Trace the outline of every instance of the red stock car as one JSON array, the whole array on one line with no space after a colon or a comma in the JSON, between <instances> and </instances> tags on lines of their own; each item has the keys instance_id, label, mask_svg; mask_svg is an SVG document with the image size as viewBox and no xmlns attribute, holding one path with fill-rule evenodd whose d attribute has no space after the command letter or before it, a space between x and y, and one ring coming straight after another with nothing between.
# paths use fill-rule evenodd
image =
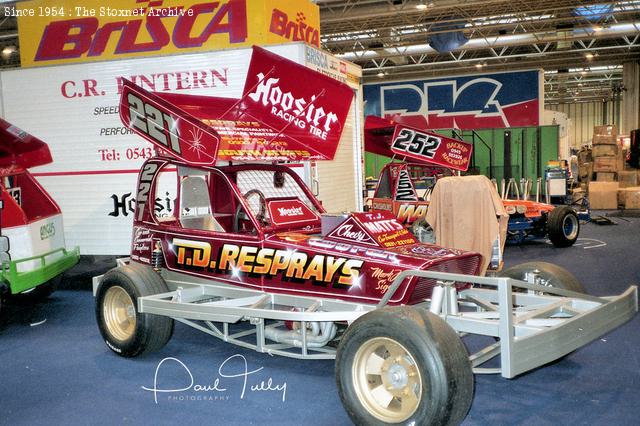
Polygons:
<instances>
[{"instance_id":1,"label":"red stock car","mask_svg":"<svg viewBox=\"0 0 640 426\"><path fill-rule=\"evenodd\" d=\"M594 298L559 288L569 281L546 268L527 276L530 282L478 276L482 256L420 243L387 212L328 215L299 177L285 165L257 163L218 166L216 160L234 160L234 156L332 159L353 92L335 81L255 47L243 97L239 100L150 93L128 82L124 85L120 106L121 118L127 126L162 150L162 154L145 162L139 174L131 257L103 276L94 278L97 324L108 347L120 356L131 357L163 347L172 336L174 319L230 343L261 352L303 359L336 359L336 379L344 408L356 424L457 424L465 418L473 397L473 370L502 352L500 373L507 378L515 376L568 353L632 317L637 310L635 286L622 295L606 299ZM177 197L174 217L157 217L152 202L158 187L167 184L176 186ZM497 337L488 348L471 359L457 331ZM523 312L535 319L548 317L568 305L552 327L512 321ZM512 285L540 292L536 297L511 292ZM284 119L283 109L298 102L300 109L295 115ZM532 355L524 335L532 337L539 351ZM232 104L221 112L215 106ZM302 75L307 85L297 87ZM470 283L484 284L482 288L473 288ZM569 338L575 336L579 327L581 339ZM247 133L270 137L247 137ZM277 128L274 116L282 119Z\"/></svg>"},{"instance_id":2,"label":"red stock car","mask_svg":"<svg viewBox=\"0 0 640 426\"><path fill-rule=\"evenodd\" d=\"M455 171L467 171L473 147L468 143L377 117L368 115L366 122L365 139L365 149L370 152L391 157L410 158L409 162L393 162L386 165L382 170L373 196L370 200L370 211L389 211L408 228L414 226L416 235L428 235L422 228L429 203L428 196L438 178L453 175ZM503 200L504 206L509 217L507 237L511 242L519 243L528 238L548 238L557 247L570 247L577 241L580 229L579 217L575 210L568 206L558 206L526 200Z\"/></svg>"}]
</instances>

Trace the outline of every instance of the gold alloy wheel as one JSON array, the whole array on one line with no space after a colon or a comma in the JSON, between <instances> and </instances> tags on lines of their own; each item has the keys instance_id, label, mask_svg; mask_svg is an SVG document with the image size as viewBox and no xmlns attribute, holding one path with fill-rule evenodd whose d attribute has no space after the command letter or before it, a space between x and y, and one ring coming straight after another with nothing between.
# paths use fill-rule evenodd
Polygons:
<instances>
[{"instance_id":1,"label":"gold alloy wheel","mask_svg":"<svg viewBox=\"0 0 640 426\"><path fill-rule=\"evenodd\" d=\"M107 331L114 339L123 342L134 336L136 323L136 316L134 302L127 292L121 286L113 286L107 290L103 300L103 316Z\"/></svg>"},{"instance_id":2,"label":"gold alloy wheel","mask_svg":"<svg viewBox=\"0 0 640 426\"><path fill-rule=\"evenodd\" d=\"M400 423L411 417L418 408L422 395L422 385L421 374L414 358L404 346L392 339L385 337L378 337L369 340L360 347L354 356L353 373L353 383L358 398L368 412L379 420L389 423Z\"/></svg>"}]
</instances>

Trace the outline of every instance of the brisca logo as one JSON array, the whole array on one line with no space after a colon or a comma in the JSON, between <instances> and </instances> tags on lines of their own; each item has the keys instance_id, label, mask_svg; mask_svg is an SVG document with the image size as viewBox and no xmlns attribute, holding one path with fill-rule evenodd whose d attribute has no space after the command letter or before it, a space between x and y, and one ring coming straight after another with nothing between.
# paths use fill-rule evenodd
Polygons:
<instances>
[{"instance_id":1,"label":"brisca logo","mask_svg":"<svg viewBox=\"0 0 640 426\"><path fill-rule=\"evenodd\" d=\"M171 44L180 49L200 47L214 35L226 35L230 44L245 42L247 38L247 23L246 0L231 0L200 3L186 8L182 6L162 8L163 1L138 0L137 5L129 10L118 10L123 20L102 22L95 16L53 21L45 27L34 61L45 61L98 56L105 54L125 55L133 53L158 51ZM118 41L113 52L106 51L114 39ZM104 13L100 12L100 16L111 16ZM150 40L144 42L137 40Z\"/></svg>"},{"instance_id":2,"label":"brisca logo","mask_svg":"<svg viewBox=\"0 0 640 426\"><path fill-rule=\"evenodd\" d=\"M320 47L319 38L319 30L310 26L306 22L306 17L303 12L298 12L296 15L295 21L289 20L289 16L284 12L274 7L272 14L270 29L270 32L293 41L304 41L317 47Z\"/></svg>"}]
</instances>

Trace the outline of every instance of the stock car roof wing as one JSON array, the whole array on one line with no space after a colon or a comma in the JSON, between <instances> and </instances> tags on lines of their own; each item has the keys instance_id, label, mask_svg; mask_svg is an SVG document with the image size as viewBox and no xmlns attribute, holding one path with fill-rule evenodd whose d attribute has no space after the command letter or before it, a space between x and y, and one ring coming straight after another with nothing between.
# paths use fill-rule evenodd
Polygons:
<instances>
[{"instance_id":1,"label":"stock car roof wing","mask_svg":"<svg viewBox=\"0 0 640 426\"><path fill-rule=\"evenodd\" d=\"M49 149L46 143L32 135L6 121L0 118L0 167L6 168L15 167L26 169L51 163L52 159Z\"/></svg>"},{"instance_id":2,"label":"stock car roof wing","mask_svg":"<svg viewBox=\"0 0 640 426\"><path fill-rule=\"evenodd\" d=\"M153 93L125 80L120 103L120 115L124 124L159 148L180 159L196 165L213 165L218 160L300 161L305 160L333 160L354 95L350 87L331 78L258 47L254 47L241 99L167 93Z\"/></svg>"},{"instance_id":3,"label":"stock car roof wing","mask_svg":"<svg viewBox=\"0 0 640 426\"><path fill-rule=\"evenodd\" d=\"M389 157L397 156L409 158L413 161L431 165L437 165L460 171L466 171L469 167L473 148L472 144L435 133L376 116L367 116L365 122L365 151Z\"/></svg>"}]
</instances>

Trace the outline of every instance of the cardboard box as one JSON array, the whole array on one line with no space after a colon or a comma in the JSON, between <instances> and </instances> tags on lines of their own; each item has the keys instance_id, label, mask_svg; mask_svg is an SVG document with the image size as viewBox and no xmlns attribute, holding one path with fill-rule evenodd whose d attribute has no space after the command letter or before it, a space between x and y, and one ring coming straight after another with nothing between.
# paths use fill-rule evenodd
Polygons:
<instances>
[{"instance_id":1,"label":"cardboard box","mask_svg":"<svg viewBox=\"0 0 640 426\"><path fill-rule=\"evenodd\" d=\"M617 182L595 182L593 181L589 183L589 196L590 208L598 210L617 209L618 203L618 192L619 186Z\"/></svg>"},{"instance_id":2,"label":"cardboard box","mask_svg":"<svg viewBox=\"0 0 640 426\"><path fill-rule=\"evenodd\" d=\"M618 173L612 172L598 172L596 178L597 182L615 182L616 180L616 174Z\"/></svg>"},{"instance_id":3,"label":"cardboard box","mask_svg":"<svg viewBox=\"0 0 640 426\"><path fill-rule=\"evenodd\" d=\"M604 125L602 126L594 126L594 132L593 130L594 135L602 135L617 136L617 127L612 125Z\"/></svg>"},{"instance_id":4,"label":"cardboard box","mask_svg":"<svg viewBox=\"0 0 640 426\"><path fill-rule=\"evenodd\" d=\"M616 145L602 144L604 145L594 145L592 149L592 153L593 157L614 157L618 155L618 146Z\"/></svg>"},{"instance_id":5,"label":"cardboard box","mask_svg":"<svg viewBox=\"0 0 640 426\"><path fill-rule=\"evenodd\" d=\"M618 180L620 188L634 187L639 185L638 176L638 172L635 170L631 171L618 171Z\"/></svg>"},{"instance_id":6,"label":"cardboard box","mask_svg":"<svg viewBox=\"0 0 640 426\"><path fill-rule=\"evenodd\" d=\"M625 151L621 150L619 150L617 155L616 158L616 167L617 171L624 171L625 169L626 159L626 155Z\"/></svg>"},{"instance_id":7,"label":"cardboard box","mask_svg":"<svg viewBox=\"0 0 640 426\"><path fill-rule=\"evenodd\" d=\"M592 140L592 144L593 146L602 145L617 145L617 140L616 136L602 135L594 135Z\"/></svg>"},{"instance_id":8,"label":"cardboard box","mask_svg":"<svg viewBox=\"0 0 640 426\"><path fill-rule=\"evenodd\" d=\"M635 187L626 188L618 190L618 204L625 209L640 209L640 185Z\"/></svg>"},{"instance_id":9,"label":"cardboard box","mask_svg":"<svg viewBox=\"0 0 640 426\"><path fill-rule=\"evenodd\" d=\"M593 172L617 172L617 157L595 157L593 163Z\"/></svg>"}]
</instances>

